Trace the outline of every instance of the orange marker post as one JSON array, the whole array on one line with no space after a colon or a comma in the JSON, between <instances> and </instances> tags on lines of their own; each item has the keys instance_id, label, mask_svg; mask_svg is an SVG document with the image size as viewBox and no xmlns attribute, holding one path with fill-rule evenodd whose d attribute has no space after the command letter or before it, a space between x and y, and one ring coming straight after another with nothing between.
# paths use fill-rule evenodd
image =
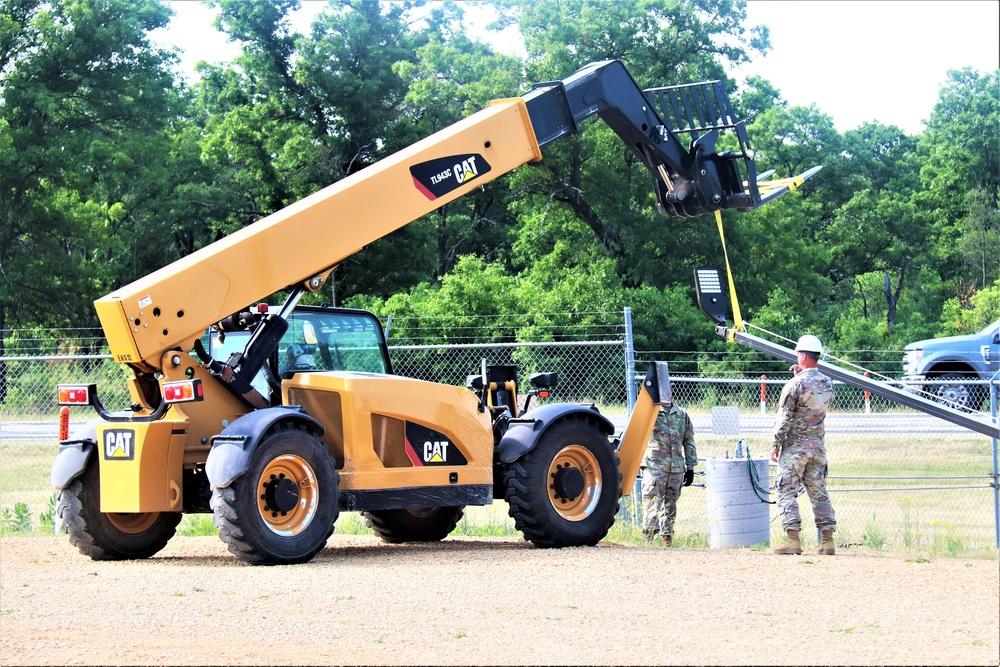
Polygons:
<instances>
[{"instance_id":1,"label":"orange marker post","mask_svg":"<svg viewBox=\"0 0 1000 667\"><path fill-rule=\"evenodd\" d=\"M66 405L60 408L59 427L59 438L60 442L68 439L69 433L69 421L70 409Z\"/></svg>"}]
</instances>

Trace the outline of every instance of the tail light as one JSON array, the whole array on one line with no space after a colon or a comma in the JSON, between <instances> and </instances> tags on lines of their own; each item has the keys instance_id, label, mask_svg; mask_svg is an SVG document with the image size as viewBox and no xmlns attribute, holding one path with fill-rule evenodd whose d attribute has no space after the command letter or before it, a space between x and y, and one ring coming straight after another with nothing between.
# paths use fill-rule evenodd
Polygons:
<instances>
[{"instance_id":1,"label":"tail light","mask_svg":"<svg viewBox=\"0 0 1000 667\"><path fill-rule=\"evenodd\" d=\"M90 405L92 397L96 397L96 384L89 384L87 385L57 385L58 404L61 406L71 406Z\"/></svg>"},{"instance_id":2,"label":"tail light","mask_svg":"<svg viewBox=\"0 0 1000 667\"><path fill-rule=\"evenodd\" d=\"M204 400L204 391L201 379L187 380L163 383L162 388L163 399L167 403L176 403L198 401Z\"/></svg>"}]
</instances>

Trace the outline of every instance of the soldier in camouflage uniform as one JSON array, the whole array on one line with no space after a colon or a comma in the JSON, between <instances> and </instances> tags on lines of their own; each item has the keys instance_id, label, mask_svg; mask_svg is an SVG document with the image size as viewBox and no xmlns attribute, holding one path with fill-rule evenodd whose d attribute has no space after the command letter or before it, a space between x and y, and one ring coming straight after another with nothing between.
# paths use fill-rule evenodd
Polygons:
<instances>
[{"instance_id":1,"label":"soldier in camouflage uniform","mask_svg":"<svg viewBox=\"0 0 1000 667\"><path fill-rule=\"evenodd\" d=\"M676 504L683 486L689 486L693 481L694 469L697 464L697 454L694 441L694 431L690 418L684 410L671 403L662 405L653 430L652 439L648 446L643 463L642 497L644 514L643 525L643 535L650 540L659 534L667 546L671 544L676 514Z\"/></svg>"},{"instance_id":2,"label":"soldier in camouflage uniform","mask_svg":"<svg viewBox=\"0 0 1000 667\"><path fill-rule=\"evenodd\" d=\"M833 380L819 372L817 365L822 349L819 337L804 334L797 343L798 363L789 368L795 375L783 388L779 401L771 460L778 463L777 492L782 525L788 537L788 544L774 550L780 554L801 554L800 532L801 522L797 500L800 489L804 486L812 503L815 522L822 535L819 555L835 555L833 534L836 529L835 514L826 490L827 459L824 441L826 408L834 397Z\"/></svg>"}]
</instances>

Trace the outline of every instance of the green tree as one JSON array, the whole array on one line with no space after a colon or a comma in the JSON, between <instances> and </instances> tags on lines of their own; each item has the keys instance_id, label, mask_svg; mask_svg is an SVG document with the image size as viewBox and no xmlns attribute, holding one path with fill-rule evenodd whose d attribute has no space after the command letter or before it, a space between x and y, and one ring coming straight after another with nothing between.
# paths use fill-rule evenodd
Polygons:
<instances>
[{"instance_id":1,"label":"green tree","mask_svg":"<svg viewBox=\"0 0 1000 667\"><path fill-rule=\"evenodd\" d=\"M748 61L752 51L763 52L770 47L767 27L746 27L746 2L738 1L717 3L703 2L675 2L667 0L621 0L617 2L603 2L599 0L562 0L558 2L533 2L529 0L505 0L498 3L518 26L528 55L529 77L555 78L565 76L587 63L610 58L622 59L636 73L661 86L714 78L725 79L723 60L735 66Z\"/></svg>"},{"instance_id":2,"label":"green tree","mask_svg":"<svg viewBox=\"0 0 1000 667\"><path fill-rule=\"evenodd\" d=\"M750 214L733 216L726 232L727 245L743 316L757 323L760 311L771 303L774 293L782 293L784 301L805 317L805 323L812 326L819 321L820 313L830 297L833 285L829 275L831 263L831 251L817 227L824 205L818 198L793 195L783 197ZM716 254L715 266L723 260L720 247Z\"/></svg>"},{"instance_id":3,"label":"green tree","mask_svg":"<svg viewBox=\"0 0 1000 667\"><path fill-rule=\"evenodd\" d=\"M927 124L927 129L918 140L923 161L920 171L921 189L915 196L916 206L933 214L937 236L944 240L934 258L943 288L946 292L960 297L992 283L997 277L996 248L998 196L1000 192L1000 110L1000 71L982 73L967 68L951 71Z\"/></svg>"},{"instance_id":4,"label":"green tree","mask_svg":"<svg viewBox=\"0 0 1000 667\"><path fill-rule=\"evenodd\" d=\"M995 196L1000 186L1000 151L996 150L1000 142L1000 69L985 74L967 68L949 71L947 81L940 91L938 101L927 123L927 130L920 136L920 145L927 158L920 175L924 189L932 196L933 207L943 209L951 220L959 218L965 211L964 196L969 189L980 189Z\"/></svg>"},{"instance_id":5,"label":"green tree","mask_svg":"<svg viewBox=\"0 0 1000 667\"><path fill-rule=\"evenodd\" d=\"M778 90L769 81L758 76L747 76L743 89L734 97L734 105L738 114L748 127L752 125L759 115L772 107L778 106L784 108L788 106Z\"/></svg>"},{"instance_id":6,"label":"green tree","mask_svg":"<svg viewBox=\"0 0 1000 667\"><path fill-rule=\"evenodd\" d=\"M439 32L432 34L428 42L417 50L417 62L398 62L395 69L401 78L410 82L401 111L407 119L412 141L428 136L487 106L491 100L515 95L523 86L520 59L495 53L488 46L472 41L459 26L449 32L445 43L444 27L436 22ZM474 254L487 259L494 259L506 253L510 243L508 236L511 220L507 210L505 179L500 180L442 207L426 217L436 239L436 262L431 278L440 279L453 268L461 255Z\"/></svg>"},{"instance_id":7,"label":"green tree","mask_svg":"<svg viewBox=\"0 0 1000 667\"><path fill-rule=\"evenodd\" d=\"M961 260L964 274L971 276L970 282L973 287L982 287L988 285L991 278L1000 279L1000 210L997 206L998 196L979 187L966 192L965 203L966 214L959 223L962 231L956 250Z\"/></svg>"},{"instance_id":8,"label":"green tree","mask_svg":"<svg viewBox=\"0 0 1000 667\"><path fill-rule=\"evenodd\" d=\"M542 162L517 171L509 181L518 201L512 210L518 216L517 269L541 258L560 236L579 238L577 223L583 223L591 232L585 242L597 254L611 258L626 288L647 284L659 287L689 278L691 269L715 247L701 220L663 219L656 210L648 172L632 158L618 136L600 122L585 123L578 138L565 138L546 146ZM723 62L740 63L753 51L768 47L766 31L744 29L745 3L679 3L655 0L613 2L579 1L541 3L512 1L500 3L508 20L517 23L527 51L526 71L529 82L564 78L583 65L610 58L621 59L641 86L664 85L725 77Z\"/></svg>"},{"instance_id":9,"label":"green tree","mask_svg":"<svg viewBox=\"0 0 1000 667\"><path fill-rule=\"evenodd\" d=\"M950 299L946 302L942 311L941 335L963 335L977 332L991 323L1000 319L1000 279L991 286L980 290L970 297L966 303L957 298Z\"/></svg>"},{"instance_id":10,"label":"green tree","mask_svg":"<svg viewBox=\"0 0 1000 667\"><path fill-rule=\"evenodd\" d=\"M203 148L208 164L217 172L220 185L231 192L231 203L219 228L224 234L245 226L367 166L407 144L411 138L401 108L409 83L395 72L395 64L412 61L426 36L408 26L408 13L416 3L332 2L316 17L308 37L294 32L287 15L299 6L298 0L264 3L247 0L218 0L218 27L242 46L235 63L201 67L203 78L198 91L205 121ZM432 261L432 235L420 225L411 225L381 240L339 265L334 277L337 299L359 292L390 294L422 279Z\"/></svg>"},{"instance_id":11,"label":"green tree","mask_svg":"<svg viewBox=\"0 0 1000 667\"><path fill-rule=\"evenodd\" d=\"M839 258L844 262L843 269L855 278L876 271L883 276L884 309L879 309L884 315L889 336L896 321L896 309L902 292L919 267L919 258L925 256L934 239L927 234L929 227L926 215L917 209L909 198L892 193L883 193L879 196L866 190L856 196L838 212L837 222L831 230L831 237L839 239L836 251Z\"/></svg>"},{"instance_id":12,"label":"green tree","mask_svg":"<svg viewBox=\"0 0 1000 667\"><path fill-rule=\"evenodd\" d=\"M163 131L180 108L169 69L174 56L149 44L147 32L166 25L170 9L154 1L94 0L5 0L0 7L0 262L0 330L10 326L84 326L97 324L92 302L113 284L150 270L149 244L170 247L142 224L148 201L160 193L170 176L164 169L172 143Z\"/></svg>"},{"instance_id":13,"label":"green tree","mask_svg":"<svg viewBox=\"0 0 1000 667\"><path fill-rule=\"evenodd\" d=\"M772 301L778 294L783 298L779 305L790 304L804 317L806 326L815 328L822 319L822 312L830 297L834 285L832 256L826 234L842 188L841 137L833 127L831 119L815 107L789 107L779 100L769 105L765 94L772 90L766 82L757 81L749 92L747 102L760 109L747 129L760 169L765 167L776 169L775 178L794 176L820 164L823 168L794 194L784 196L748 214L726 215L726 240L744 317L757 323L765 309L778 307ZM722 248L713 249L711 264L716 265L721 261Z\"/></svg>"}]
</instances>

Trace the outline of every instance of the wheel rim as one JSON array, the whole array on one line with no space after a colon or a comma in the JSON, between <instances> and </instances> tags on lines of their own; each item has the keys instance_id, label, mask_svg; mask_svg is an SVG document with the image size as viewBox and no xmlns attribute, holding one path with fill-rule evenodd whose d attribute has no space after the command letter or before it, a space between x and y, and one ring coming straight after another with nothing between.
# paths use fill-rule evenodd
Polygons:
<instances>
[{"instance_id":1,"label":"wheel rim","mask_svg":"<svg viewBox=\"0 0 1000 667\"><path fill-rule=\"evenodd\" d=\"M960 385L939 385L938 397L944 401L956 404L965 408L970 401L969 396L969 391L967 385L962 384Z\"/></svg>"},{"instance_id":2,"label":"wheel rim","mask_svg":"<svg viewBox=\"0 0 1000 667\"><path fill-rule=\"evenodd\" d=\"M284 536L294 536L306 530L316 515L320 491L315 473L309 464L301 457L289 454L276 457L266 465L258 481L258 494L257 501L259 513L268 529L276 534Z\"/></svg>"},{"instance_id":3,"label":"wheel rim","mask_svg":"<svg viewBox=\"0 0 1000 667\"><path fill-rule=\"evenodd\" d=\"M154 512L150 513L108 513L106 515L110 523L120 532L133 535L142 533L150 529L159 517L159 513Z\"/></svg>"},{"instance_id":4,"label":"wheel rim","mask_svg":"<svg viewBox=\"0 0 1000 667\"><path fill-rule=\"evenodd\" d=\"M603 482L599 463L593 453L584 447L577 445L569 445L558 452L550 464L547 477L548 485L548 496L552 506L561 517L570 521L582 521L593 513L600 499Z\"/></svg>"}]
</instances>

